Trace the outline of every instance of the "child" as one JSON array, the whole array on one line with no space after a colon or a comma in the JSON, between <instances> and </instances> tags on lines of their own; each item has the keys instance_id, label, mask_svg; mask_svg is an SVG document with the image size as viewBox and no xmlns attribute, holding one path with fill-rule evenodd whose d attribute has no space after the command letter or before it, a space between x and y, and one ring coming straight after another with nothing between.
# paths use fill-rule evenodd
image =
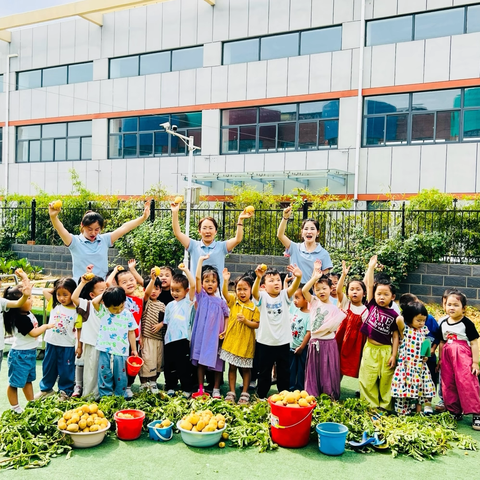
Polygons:
<instances>
[{"instance_id":1,"label":"child","mask_svg":"<svg viewBox=\"0 0 480 480\"><path fill-rule=\"evenodd\" d=\"M309 342L305 374L305 390L311 395L318 396L323 393L338 401L340 395L340 367L338 347L335 338L335 331L347 315L330 302L331 288L331 279L322 274L321 262L317 260L314 265L312 277L304 286L302 291L306 301L310 303L310 313L311 337ZM315 297L309 293L313 285Z\"/></svg>"},{"instance_id":2,"label":"child","mask_svg":"<svg viewBox=\"0 0 480 480\"><path fill-rule=\"evenodd\" d=\"M22 388L26 399L30 401L34 399L32 382L36 379L36 356L39 336L43 334L46 330L54 328L54 324L45 324L39 327L37 319L30 311L32 305L31 296L31 288L26 275L23 279L23 284L7 288L4 293L4 297L10 310L6 311L4 315L5 332L13 336L13 343L8 355L7 363L8 367L8 379L7 396L13 412L21 413L25 410L18 404L18 388Z\"/></svg>"},{"instance_id":3,"label":"child","mask_svg":"<svg viewBox=\"0 0 480 480\"><path fill-rule=\"evenodd\" d=\"M92 300L92 304L100 320L100 326L96 346L99 351L98 372L98 388L100 397L110 395L123 396L127 399L127 386L126 361L130 350L132 356L138 356L135 337L136 322L131 312L125 308L126 298L125 291L119 287L109 287L103 293Z\"/></svg>"},{"instance_id":4,"label":"child","mask_svg":"<svg viewBox=\"0 0 480 480\"><path fill-rule=\"evenodd\" d=\"M58 218L61 208L54 208L55 201L49 204L49 213L53 226L72 255L73 271L73 278L78 279L84 274L88 265L93 263L94 267L93 273L103 278L106 277L108 269L108 249L113 246L114 242L144 222L150 215L150 202L146 202L142 216L125 223L114 231L103 234L100 233L104 225L104 219L99 213L91 211L86 212L81 222L80 229L81 235L73 235L67 231L62 223Z\"/></svg>"},{"instance_id":5,"label":"child","mask_svg":"<svg viewBox=\"0 0 480 480\"><path fill-rule=\"evenodd\" d=\"M158 394L157 380L163 368L163 362L164 346L161 331L164 325L163 323L165 306L158 298L161 292L161 283L155 272L155 268L152 268L149 282L145 290L142 319L141 324L141 346L142 344L141 356L144 362L140 372L141 389L148 389L154 394Z\"/></svg>"},{"instance_id":6,"label":"child","mask_svg":"<svg viewBox=\"0 0 480 480\"><path fill-rule=\"evenodd\" d=\"M260 320L256 338L257 339L256 352L258 356L258 383L257 394L260 399L266 398L270 389L272 380L272 369L275 362L277 367L277 385L278 391L288 390L290 386L290 365L289 361L290 345L292 337L290 323L289 307L291 299L301 282L302 272L295 264L287 265L287 271L291 272L295 278L287 289L282 289L282 280L279 272L274 269L262 269L261 264L255 269L256 277L252 290L253 296L260 311ZM264 289L260 290L260 283L264 284Z\"/></svg>"},{"instance_id":7,"label":"child","mask_svg":"<svg viewBox=\"0 0 480 480\"><path fill-rule=\"evenodd\" d=\"M333 305L338 306L338 299L337 288L339 281L339 275L335 273L330 273L329 272L328 277L331 281L331 288L330 301Z\"/></svg>"},{"instance_id":8,"label":"child","mask_svg":"<svg viewBox=\"0 0 480 480\"><path fill-rule=\"evenodd\" d=\"M464 316L467 300L464 294L455 289L448 296L446 302L446 311L448 318L442 321L439 326L440 352L439 364L441 369L441 377L443 396L446 409L458 420L462 419L463 414L472 414L472 428L480 431L480 407L479 382L477 377L480 371L479 364L479 335L473 322Z\"/></svg>"},{"instance_id":9,"label":"child","mask_svg":"<svg viewBox=\"0 0 480 480\"><path fill-rule=\"evenodd\" d=\"M114 279L116 284L125 291L126 295L125 308L131 312L137 324L135 332L136 341L141 349L140 324L143 312L143 299L133 295L135 293L137 282L133 274L129 271L120 266L116 266L106 281L108 287L112 284L112 279ZM130 400L133 396L131 388L135 380L136 376L128 376L128 383L126 391L126 398Z\"/></svg>"},{"instance_id":10,"label":"child","mask_svg":"<svg viewBox=\"0 0 480 480\"><path fill-rule=\"evenodd\" d=\"M193 364L198 367L197 371L199 386L199 390L194 396L203 395L203 386L206 369L209 368L215 372L212 398L221 399L219 387L225 362L218 357L219 341L223 340L228 324L229 311L225 300L216 296L219 285L219 278L217 270L207 265L202 274L202 267L203 261L208 259L209 255L199 256L196 273L196 293L197 309L192 332L191 349L191 359Z\"/></svg>"},{"instance_id":11,"label":"child","mask_svg":"<svg viewBox=\"0 0 480 480\"><path fill-rule=\"evenodd\" d=\"M310 312L309 305L302 292L303 285L300 285L296 291L291 305L289 311L290 315L292 339L290 343L290 390L304 390L305 374L305 368L307 356L307 346L311 336L310 317Z\"/></svg>"},{"instance_id":12,"label":"child","mask_svg":"<svg viewBox=\"0 0 480 480\"><path fill-rule=\"evenodd\" d=\"M96 311L91 305L91 300L102 294L106 288L106 282L100 277L94 276L92 280L88 281L82 276L79 284L72 296L72 301L78 306L77 311L84 313L80 338L77 349L82 355L84 360L83 379L83 397L92 394L97 398L98 396L98 367L99 351L95 348L100 327L100 320L97 315ZM91 273L89 268L86 273Z\"/></svg>"},{"instance_id":13,"label":"child","mask_svg":"<svg viewBox=\"0 0 480 480\"><path fill-rule=\"evenodd\" d=\"M49 302L50 313L49 322L54 327L47 331L44 338L46 345L45 356L42 364L43 376L40 382L40 392L35 395L35 399L41 399L53 394L53 387L58 380L59 392L65 396L71 396L73 392L75 379L75 349L76 337L75 330L83 325L72 301L72 295L77 286L73 278L64 277L56 281L53 289L43 289L44 298Z\"/></svg>"},{"instance_id":14,"label":"child","mask_svg":"<svg viewBox=\"0 0 480 480\"><path fill-rule=\"evenodd\" d=\"M391 386L392 396L395 400L395 410L398 415L407 415L411 413L421 413L422 405L431 405L425 413L432 414L431 402L435 392L435 387L426 363L427 358L424 354L423 349L424 342L427 341L428 350L430 350L430 343L426 340L429 332L425 324L428 314L424 305L417 301L403 306L402 313L404 320L403 337L400 344L397 365Z\"/></svg>"},{"instance_id":15,"label":"child","mask_svg":"<svg viewBox=\"0 0 480 480\"><path fill-rule=\"evenodd\" d=\"M399 343L399 337L397 321L402 319L391 306L395 298L395 289L393 285L385 280L381 280L374 285L374 270L377 263L377 256L373 255L369 262L365 278L367 290L367 307L369 311L367 319L362 325L359 331L368 337L363 351L359 374L360 394L361 398L367 400L370 405L375 408L379 407L385 410L392 410L391 386Z\"/></svg>"},{"instance_id":16,"label":"child","mask_svg":"<svg viewBox=\"0 0 480 480\"><path fill-rule=\"evenodd\" d=\"M171 292L174 300L167 305L164 318L164 324L167 328L164 340L165 344L165 363L164 368L165 382L165 387L168 395L173 395L179 380L185 397L190 398L192 387L192 377L190 357L190 342L192 325L195 314L194 302L195 290L195 281L189 270L182 265L178 267L186 274L175 274L171 280Z\"/></svg>"},{"instance_id":17,"label":"child","mask_svg":"<svg viewBox=\"0 0 480 480\"><path fill-rule=\"evenodd\" d=\"M230 390L226 395L225 400L232 403L236 401L236 396L235 392L237 368L241 369L243 380L243 388L238 404L248 404L250 399L248 391L255 348L255 331L259 324L259 311L251 300L253 281L251 277L242 276L235 283L235 294L229 293L228 288L230 277L229 271L225 268L223 272L223 285L222 292L230 311L228 326L220 352L220 358L229 363L229 386Z\"/></svg>"},{"instance_id":18,"label":"child","mask_svg":"<svg viewBox=\"0 0 480 480\"><path fill-rule=\"evenodd\" d=\"M161 286L161 292L157 299L165 305L165 306L173 300L173 298L170 292L170 289L172 278L175 273L173 269L169 266L160 266L160 273L158 277ZM133 260L129 260L128 265L129 270L134 276L136 280L139 285L143 286L150 280L145 280L138 272L136 269L136 260L132 259Z\"/></svg>"},{"instance_id":19,"label":"child","mask_svg":"<svg viewBox=\"0 0 480 480\"><path fill-rule=\"evenodd\" d=\"M368 310L364 304L366 296L366 287L363 281L356 279L351 280L347 285L347 295L343 295L343 286L350 267L347 267L344 260L342 263L342 274L337 285L338 306L346 313L346 317L341 324L336 333L335 337L338 346L340 358L340 372L342 376L349 376L354 378L358 378L361 358L366 339L366 336L359 331L368 314Z\"/></svg>"}]
</instances>

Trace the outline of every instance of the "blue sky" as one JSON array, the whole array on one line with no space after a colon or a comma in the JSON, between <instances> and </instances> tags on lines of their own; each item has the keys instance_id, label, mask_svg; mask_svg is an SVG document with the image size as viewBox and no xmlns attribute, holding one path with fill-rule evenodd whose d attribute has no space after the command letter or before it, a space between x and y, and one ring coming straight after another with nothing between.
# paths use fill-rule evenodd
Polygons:
<instances>
[{"instance_id":1,"label":"blue sky","mask_svg":"<svg viewBox=\"0 0 480 480\"><path fill-rule=\"evenodd\" d=\"M71 3L76 0L0 0L0 17L6 16L10 15L49 7L69 3Z\"/></svg>"}]
</instances>

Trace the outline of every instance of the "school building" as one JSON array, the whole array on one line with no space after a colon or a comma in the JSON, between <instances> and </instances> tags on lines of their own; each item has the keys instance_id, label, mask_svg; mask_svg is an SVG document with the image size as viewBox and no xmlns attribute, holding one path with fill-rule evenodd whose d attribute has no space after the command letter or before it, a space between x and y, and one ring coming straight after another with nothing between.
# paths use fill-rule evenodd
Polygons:
<instances>
[{"instance_id":1,"label":"school building","mask_svg":"<svg viewBox=\"0 0 480 480\"><path fill-rule=\"evenodd\" d=\"M62 195L71 191L70 169L75 168L88 189L101 193L140 194L160 182L172 193L183 192L190 174L194 185L199 185L203 195L227 195L233 184L274 185L274 193L287 193L298 187L315 191L327 186L332 193L352 195L362 202L384 198L388 194L414 194L425 187L458 194L474 194L480 190L479 152L480 130L480 1L458 0L87 0L0 19L0 189L33 195L37 188ZM193 168L189 171L188 150L180 138L165 131L167 123L181 135L194 137Z\"/></svg>"}]
</instances>

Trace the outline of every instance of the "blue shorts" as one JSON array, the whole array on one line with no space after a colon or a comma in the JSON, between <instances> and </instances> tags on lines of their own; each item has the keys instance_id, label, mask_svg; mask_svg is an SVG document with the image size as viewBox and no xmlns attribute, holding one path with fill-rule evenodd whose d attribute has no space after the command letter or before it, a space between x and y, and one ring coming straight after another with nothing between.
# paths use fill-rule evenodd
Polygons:
<instances>
[{"instance_id":1,"label":"blue shorts","mask_svg":"<svg viewBox=\"0 0 480 480\"><path fill-rule=\"evenodd\" d=\"M7 360L8 370L8 381L10 386L14 388L24 388L27 383L35 381L36 377L36 356L37 352L36 349L24 350L18 350L10 349Z\"/></svg>"}]
</instances>

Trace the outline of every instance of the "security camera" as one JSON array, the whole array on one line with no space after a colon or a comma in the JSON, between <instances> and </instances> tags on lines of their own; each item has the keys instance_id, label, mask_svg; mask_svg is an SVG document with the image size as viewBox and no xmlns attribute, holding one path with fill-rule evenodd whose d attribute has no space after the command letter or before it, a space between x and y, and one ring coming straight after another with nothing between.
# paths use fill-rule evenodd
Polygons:
<instances>
[{"instance_id":1,"label":"security camera","mask_svg":"<svg viewBox=\"0 0 480 480\"><path fill-rule=\"evenodd\" d=\"M178 129L177 125L174 125L170 128L172 128L172 130L176 132Z\"/></svg>"},{"instance_id":2,"label":"security camera","mask_svg":"<svg viewBox=\"0 0 480 480\"><path fill-rule=\"evenodd\" d=\"M164 128L166 130L170 129L170 122L166 122L159 125Z\"/></svg>"}]
</instances>

